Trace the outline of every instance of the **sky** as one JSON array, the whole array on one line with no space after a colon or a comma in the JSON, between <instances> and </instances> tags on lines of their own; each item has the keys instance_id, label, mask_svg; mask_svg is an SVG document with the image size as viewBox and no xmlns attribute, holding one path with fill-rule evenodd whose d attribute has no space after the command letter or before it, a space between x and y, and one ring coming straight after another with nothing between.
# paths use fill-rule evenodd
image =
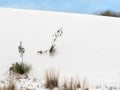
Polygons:
<instances>
[{"instance_id":1,"label":"sky","mask_svg":"<svg viewBox=\"0 0 120 90\"><path fill-rule=\"evenodd\" d=\"M43 10L52 11L65 12L80 13L91 14L106 10L109 10L107 9L115 11L120 12L120 0L0 0L0 7L14 8L27 9Z\"/></svg>"}]
</instances>

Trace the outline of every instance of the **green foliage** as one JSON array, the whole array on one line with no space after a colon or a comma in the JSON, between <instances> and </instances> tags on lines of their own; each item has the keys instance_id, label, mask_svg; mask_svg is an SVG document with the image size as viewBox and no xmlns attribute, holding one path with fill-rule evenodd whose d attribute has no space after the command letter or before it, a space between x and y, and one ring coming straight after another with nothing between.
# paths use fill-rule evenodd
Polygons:
<instances>
[{"instance_id":1,"label":"green foliage","mask_svg":"<svg viewBox=\"0 0 120 90\"><path fill-rule=\"evenodd\" d=\"M12 64L11 68L10 66L10 71L12 71L19 74L25 74L29 73L30 69L31 71L31 66L24 63L20 63L16 62L15 64Z\"/></svg>"},{"instance_id":2,"label":"green foliage","mask_svg":"<svg viewBox=\"0 0 120 90\"><path fill-rule=\"evenodd\" d=\"M110 10L106 10L101 12L97 15L107 16L116 17L120 17L120 13L118 12L117 12Z\"/></svg>"}]
</instances>

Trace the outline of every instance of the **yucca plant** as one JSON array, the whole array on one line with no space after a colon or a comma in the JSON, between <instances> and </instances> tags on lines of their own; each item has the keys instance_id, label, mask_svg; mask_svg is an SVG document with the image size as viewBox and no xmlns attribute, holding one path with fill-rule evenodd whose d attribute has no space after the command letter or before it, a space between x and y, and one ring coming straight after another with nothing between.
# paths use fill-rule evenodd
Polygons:
<instances>
[{"instance_id":1,"label":"yucca plant","mask_svg":"<svg viewBox=\"0 0 120 90\"><path fill-rule=\"evenodd\" d=\"M52 44L49 50L49 53L55 52L54 51L56 44L55 43L58 38L62 36L63 32L62 29L64 28L59 28L61 29L57 30L56 34L55 32L53 36L54 38Z\"/></svg>"},{"instance_id":2,"label":"yucca plant","mask_svg":"<svg viewBox=\"0 0 120 90\"><path fill-rule=\"evenodd\" d=\"M10 71L14 71L13 72L23 75L21 74L25 74L29 73L30 69L31 71L31 65L28 65L24 63L20 63L16 62L15 64L12 64L11 68L10 66Z\"/></svg>"},{"instance_id":3,"label":"yucca plant","mask_svg":"<svg viewBox=\"0 0 120 90\"><path fill-rule=\"evenodd\" d=\"M20 43L18 47L18 50L20 54L21 60L21 62L19 63L17 62L13 64L12 65L9 69L9 76L10 74L13 78L14 76L11 75L15 75L15 77L16 79L22 77L23 75L25 79L26 78L29 77L27 75L31 69L31 65L25 64L23 61L23 56L25 52L25 50L23 46L22 47L22 43L20 40Z\"/></svg>"},{"instance_id":4,"label":"yucca plant","mask_svg":"<svg viewBox=\"0 0 120 90\"><path fill-rule=\"evenodd\" d=\"M41 54L45 53L49 53L50 57L51 56L55 55L56 51L56 42L58 38L62 36L63 32L63 30L62 32L63 28L61 28L57 30L57 32L52 35L54 37L51 45L52 46L48 47L50 48L44 51L39 50L41 51L37 51L37 53Z\"/></svg>"}]
</instances>

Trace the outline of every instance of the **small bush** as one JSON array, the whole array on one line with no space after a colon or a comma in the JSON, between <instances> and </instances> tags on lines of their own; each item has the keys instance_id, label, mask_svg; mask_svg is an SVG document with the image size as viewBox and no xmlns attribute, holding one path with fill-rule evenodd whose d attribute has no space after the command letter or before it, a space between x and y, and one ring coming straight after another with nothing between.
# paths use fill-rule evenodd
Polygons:
<instances>
[{"instance_id":1,"label":"small bush","mask_svg":"<svg viewBox=\"0 0 120 90\"><path fill-rule=\"evenodd\" d=\"M24 63L20 63L16 62L15 64L12 64L11 68L10 66L10 71L12 71L19 74L25 74L29 73L30 69L31 71L31 66Z\"/></svg>"},{"instance_id":2,"label":"small bush","mask_svg":"<svg viewBox=\"0 0 120 90\"><path fill-rule=\"evenodd\" d=\"M120 17L120 13L118 12L117 12L110 10L107 10L103 11L97 14L99 15L106 16L119 17Z\"/></svg>"},{"instance_id":3,"label":"small bush","mask_svg":"<svg viewBox=\"0 0 120 90\"><path fill-rule=\"evenodd\" d=\"M53 69L48 69L50 70L46 70L45 75L45 87L47 88L51 88L58 87L59 77L59 73Z\"/></svg>"}]
</instances>

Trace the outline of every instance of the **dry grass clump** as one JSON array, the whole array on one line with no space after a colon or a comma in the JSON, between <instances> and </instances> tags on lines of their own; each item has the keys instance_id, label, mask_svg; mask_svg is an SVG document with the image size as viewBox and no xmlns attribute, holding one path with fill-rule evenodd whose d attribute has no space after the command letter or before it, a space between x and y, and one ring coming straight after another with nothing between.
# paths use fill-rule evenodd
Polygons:
<instances>
[{"instance_id":1,"label":"dry grass clump","mask_svg":"<svg viewBox=\"0 0 120 90\"><path fill-rule=\"evenodd\" d=\"M6 90L6 87L4 86L0 86L0 90Z\"/></svg>"},{"instance_id":2,"label":"dry grass clump","mask_svg":"<svg viewBox=\"0 0 120 90\"><path fill-rule=\"evenodd\" d=\"M14 90L15 87L13 79L9 79L8 81L8 85L7 90Z\"/></svg>"},{"instance_id":3,"label":"dry grass clump","mask_svg":"<svg viewBox=\"0 0 120 90\"><path fill-rule=\"evenodd\" d=\"M14 86L15 87L13 79L9 78L7 81L7 82L2 81L0 85L0 90L14 90Z\"/></svg>"},{"instance_id":4,"label":"dry grass clump","mask_svg":"<svg viewBox=\"0 0 120 90\"><path fill-rule=\"evenodd\" d=\"M76 89L81 88L81 84L79 79L77 79L71 78L71 79L67 81L68 80L64 80L63 87L63 89L61 90L78 90Z\"/></svg>"},{"instance_id":5,"label":"dry grass clump","mask_svg":"<svg viewBox=\"0 0 120 90\"><path fill-rule=\"evenodd\" d=\"M68 79L67 80L65 79L63 83L62 89L58 89L61 90L89 90L88 83L87 83L85 78L83 82L79 81L81 80L77 78L72 78Z\"/></svg>"},{"instance_id":6,"label":"dry grass clump","mask_svg":"<svg viewBox=\"0 0 120 90\"><path fill-rule=\"evenodd\" d=\"M82 88L81 86L82 90L89 90L88 83L86 80L85 78L82 84Z\"/></svg>"},{"instance_id":7,"label":"dry grass clump","mask_svg":"<svg viewBox=\"0 0 120 90\"><path fill-rule=\"evenodd\" d=\"M47 71L46 69L45 76L45 87L47 88L51 88L58 87L59 79L59 73L54 69L48 69Z\"/></svg>"}]
</instances>

